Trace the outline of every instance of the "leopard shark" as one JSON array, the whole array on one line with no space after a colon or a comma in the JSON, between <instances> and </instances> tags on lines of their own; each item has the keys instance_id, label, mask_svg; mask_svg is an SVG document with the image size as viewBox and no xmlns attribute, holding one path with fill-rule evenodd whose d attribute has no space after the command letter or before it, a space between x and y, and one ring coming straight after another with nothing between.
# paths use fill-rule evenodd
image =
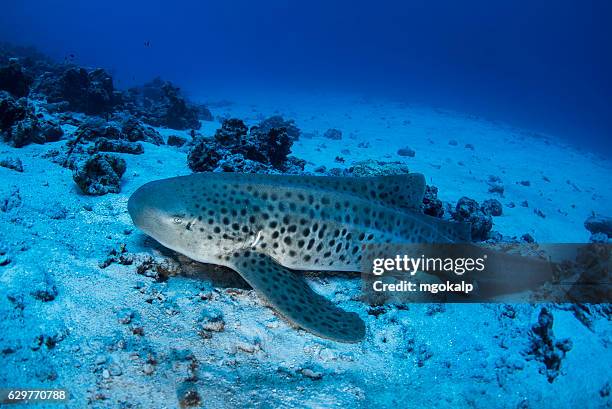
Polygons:
<instances>
[{"instance_id":1,"label":"leopard shark","mask_svg":"<svg viewBox=\"0 0 612 409\"><path fill-rule=\"evenodd\" d=\"M235 270L274 310L291 323L318 336L340 342L353 343L361 341L366 333L365 323L357 313L345 311L311 289L304 277L303 271L359 272L364 246L370 243L446 243L470 241L470 224L450 222L423 214L421 209L425 188L425 180L422 174L412 174L366 177L349 177L223 173L197 173L147 183L137 189L128 199L128 211L135 225L164 246L199 262L221 265Z\"/></svg>"}]
</instances>

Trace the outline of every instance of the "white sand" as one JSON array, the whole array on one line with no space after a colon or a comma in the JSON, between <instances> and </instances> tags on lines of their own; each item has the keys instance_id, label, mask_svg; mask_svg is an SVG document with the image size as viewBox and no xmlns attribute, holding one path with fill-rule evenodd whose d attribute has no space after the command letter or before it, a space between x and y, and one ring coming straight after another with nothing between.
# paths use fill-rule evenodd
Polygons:
<instances>
[{"instance_id":1,"label":"white sand","mask_svg":"<svg viewBox=\"0 0 612 409\"><path fill-rule=\"evenodd\" d=\"M393 308L376 318L360 300L360 280L322 276L310 280L316 290L348 310L356 311L367 322L367 339L358 345L341 345L292 328L273 314L252 291L229 291L209 274L183 274L160 284L135 273L136 267L114 264L103 270L97 266L111 248L125 242L130 253L160 255L158 249L139 232L123 233L133 227L126 211L127 198L138 186L150 180L188 173L186 153L171 147L146 144L144 156L121 155L129 162L121 194L90 198L79 193L69 171L39 156L62 143L16 149L1 145L0 156L21 156L26 171L22 174L0 167L0 194L4 197L13 185L19 187L22 206L0 215L0 240L9 245L12 261L0 271L0 385L66 387L74 396L68 407L134 407L177 407L177 388L195 373L194 383L206 408L261 407L450 407L457 408L518 407L549 408L604 407L609 400L599 394L609 380L611 323L597 318L591 332L569 312L553 307L556 337L571 337L574 346L562 364L562 373L551 385L540 372L541 364L522 355L529 343L528 333L541 307L525 305L516 307L516 319L507 318L498 305L447 305L444 311L428 314L428 305L410 305L406 311ZM487 175L498 175L506 185L502 203L516 202L516 208L504 207L504 215L495 219L494 229L511 236L530 232L539 242L587 241L588 235L582 223L592 211L610 214L610 163L542 138L535 138L519 130L445 112L352 98L321 95L287 99L267 97L266 104L251 105L253 100L237 101L236 105L212 112L248 118L251 125L259 115L271 115L277 107L307 133L334 127L343 130L344 140L303 139L296 144L294 154L308 160L310 170L319 165L333 166L336 155L346 157L346 165L361 159L405 160L412 170L422 172L440 189L441 199L453 202L464 195L480 200L496 196L488 193ZM198 335L198 317L214 309L222 313L226 328L206 340ZM56 300L42 303L30 294L46 282L58 286ZM37 335L49 336L67 334L54 348L31 349ZM175 350L190 350L198 364L193 372ZM415 158L398 158L395 151L406 144L417 151ZM50 209L66 208L68 218L56 220L49 217ZM136 315L130 324L117 323L126 308ZM204 133L211 134L219 123L205 123ZM133 335L133 327L143 327L145 336ZM357 148L362 141L370 141L371 149ZM547 218L534 215L533 208L542 209ZM23 312L6 295L22 302ZM463 147L466 143L474 144L474 152ZM458 140L458 146L449 146L449 139ZM529 179L530 187L516 184ZM529 208L518 206L527 199Z\"/></svg>"}]
</instances>

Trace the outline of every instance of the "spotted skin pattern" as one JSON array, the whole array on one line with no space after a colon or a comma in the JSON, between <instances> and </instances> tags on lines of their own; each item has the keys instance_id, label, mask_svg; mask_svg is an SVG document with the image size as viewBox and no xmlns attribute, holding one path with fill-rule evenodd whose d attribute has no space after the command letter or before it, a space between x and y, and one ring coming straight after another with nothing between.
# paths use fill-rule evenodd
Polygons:
<instances>
[{"instance_id":1,"label":"spotted skin pattern","mask_svg":"<svg viewBox=\"0 0 612 409\"><path fill-rule=\"evenodd\" d=\"M425 188L424 177L418 174L356 178L273 175L250 175L231 173L201 173L152 182L141 187L129 198L128 209L134 222L140 229L166 246L199 261L227 266L237 271L282 315L295 324L320 336L345 342L354 342L363 338L365 331L363 323L356 314L344 312L324 298L313 292L296 270L335 271L359 271L363 246L369 243L443 243L469 240L469 226L433 218L418 212Z\"/></svg>"},{"instance_id":2,"label":"spotted skin pattern","mask_svg":"<svg viewBox=\"0 0 612 409\"><path fill-rule=\"evenodd\" d=\"M244 279L263 297L291 322L300 327L308 330L316 335L342 342L358 342L365 336L365 324L356 313L344 311L325 298L313 291L300 274L283 267L277 263L264 253L259 253L248 250L233 252L232 257L233 268L241 273Z\"/></svg>"}]
</instances>

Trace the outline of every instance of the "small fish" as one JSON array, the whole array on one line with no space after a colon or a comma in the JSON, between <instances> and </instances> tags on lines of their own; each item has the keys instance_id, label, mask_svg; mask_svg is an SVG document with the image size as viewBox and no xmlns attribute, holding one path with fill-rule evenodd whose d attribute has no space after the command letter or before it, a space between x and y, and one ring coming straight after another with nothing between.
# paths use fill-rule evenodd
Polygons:
<instances>
[{"instance_id":1,"label":"small fish","mask_svg":"<svg viewBox=\"0 0 612 409\"><path fill-rule=\"evenodd\" d=\"M358 342L365 336L365 324L356 313L344 311L311 289L299 271L360 271L361 252L364 244L397 242L440 243L470 240L470 225L450 222L421 214L420 208L425 190L425 178L419 174L356 178L347 177L264 175L229 173L200 173L146 183L134 192L128 202L128 210L135 225L163 245L198 261L226 266L235 270L281 315L294 324L319 336L342 342Z\"/></svg>"},{"instance_id":2,"label":"small fish","mask_svg":"<svg viewBox=\"0 0 612 409\"><path fill-rule=\"evenodd\" d=\"M144 46L148 48L151 47L151 44L149 40L148 40L144 42Z\"/></svg>"}]
</instances>

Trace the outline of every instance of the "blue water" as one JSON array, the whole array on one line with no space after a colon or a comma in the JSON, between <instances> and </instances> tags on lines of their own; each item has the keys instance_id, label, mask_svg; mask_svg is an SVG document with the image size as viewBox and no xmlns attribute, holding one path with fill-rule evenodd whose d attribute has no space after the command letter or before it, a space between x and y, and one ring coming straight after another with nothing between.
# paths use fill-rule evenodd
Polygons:
<instances>
[{"instance_id":1,"label":"blue water","mask_svg":"<svg viewBox=\"0 0 612 409\"><path fill-rule=\"evenodd\" d=\"M612 1L452 1L282 1L6 0L0 4L0 41L37 48L57 61L104 68L112 74L115 89L141 85L158 76L179 85L188 99L208 105L211 117L198 121L195 107L143 97L143 108L124 92L122 103L101 106L107 91L97 82L80 90L66 65L57 65L57 76L36 73L36 82L26 101L1 90L0 96L0 234L0 403L4 387L67 388L71 397L65 408L249 407L452 408L612 408L611 304L479 304L427 303L370 305L358 275L312 272L305 282L337 307L357 314L366 326L362 341L350 345L297 329L271 307L241 279L252 275L196 262L155 242L141 226L148 213L157 224L170 219L181 237L184 213L203 212L208 203L191 203L206 184L186 182L173 195L152 195L139 206L130 197L147 183L206 170L274 172L343 175L423 173L428 186L426 213L472 222L480 240L546 243L612 241L612 185L608 182L612 169ZM378 179L367 191L375 200L363 210L365 227L424 220L417 237L436 236L439 221L412 214L415 202L386 206L380 185L399 179ZM334 220L359 226L359 181L335 179L326 190L334 200ZM321 193L321 205L309 194L312 209L301 205L300 225L314 222L313 228L289 226L278 241L304 246L288 234L324 237L327 194ZM223 224L237 231L247 212L255 212L246 231L262 234L257 205L239 209L234 187L219 195L211 182L214 205L221 196ZM204 228L203 216L194 214L185 226L204 247L200 261L221 245ZM260 120L279 113L303 131L294 142L276 125L264 132ZM326 258L341 251L340 230L348 245L352 230L336 228ZM272 191L268 206L275 214L269 228L285 206ZM178 210L170 216L155 212L158 202ZM0 75L8 75L0 45ZM52 85L65 82L59 100ZM341 205L357 214L335 215ZM397 184L398 204L407 198ZM249 185L257 201L267 198Z\"/></svg>"},{"instance_id":2,"label":"blue water","mask_svg":"<svg viewBox=\"0 0 612 409\"><path fill-rule=\"evenodd\" d=\"M611 152L612 50L612 2L598 0L586 2L561 0L496 2L482 1L404 1L372 2L360 1L257 2L245 1L110 1L90 2L65 1L16 1L3 3L0 15L0 39L37 47L61 61L72 53L77 64L106 67L113 71L118 87L144 82L157 75L176 82L189 94L199 95L244 87L265 89L310 88L356 92L428 104L498 120L537 131L555 134L578 145L607 155Z\"/></svg>"}]
</instances>

